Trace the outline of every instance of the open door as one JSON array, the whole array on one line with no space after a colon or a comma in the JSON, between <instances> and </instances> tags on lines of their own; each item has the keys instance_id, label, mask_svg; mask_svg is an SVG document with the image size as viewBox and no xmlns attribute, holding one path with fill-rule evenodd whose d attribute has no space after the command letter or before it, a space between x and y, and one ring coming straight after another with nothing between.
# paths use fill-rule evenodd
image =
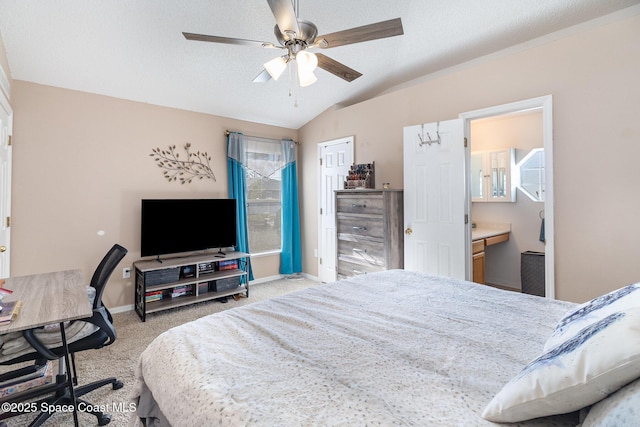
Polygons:
<instances>
[{"instance_id":1,"label":"open door","mask_svg":"<svg viewBox=\"0 0 640 427\"><path fill-rule=\"evenodd\" d=\"M404 250L404 261L405 269L452 277L465 280L466 275L468 252L466 248L467 206L465 202L466 184L464 122L461 118L442 122L404 127L404 221L405 227Z\"/></svg>"}]
</instances>

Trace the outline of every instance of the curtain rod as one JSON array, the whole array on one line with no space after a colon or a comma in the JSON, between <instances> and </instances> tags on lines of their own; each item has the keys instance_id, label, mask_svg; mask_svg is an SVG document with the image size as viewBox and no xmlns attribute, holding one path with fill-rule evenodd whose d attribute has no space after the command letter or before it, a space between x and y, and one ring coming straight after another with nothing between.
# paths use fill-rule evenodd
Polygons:
<instances>
[{"instance_id":1,"label":"curtain rod","mask_svg":"<svg viewBox=\"0 0 640 427\"><path fill-rule=\"evenodd\" d=\"M269 138L260 136L246 135L248 137L260 139L276 139L274 138ZM227 137L233 132L228 130L227 130L225 132L225 136ZM291 140L297 145L301 145L300 144L299 142L292 139ZM239 132L234 132L233 133L241 133ZM291 138L283 138L285 139L289 139Z\"/></svg>"}]
</instances>

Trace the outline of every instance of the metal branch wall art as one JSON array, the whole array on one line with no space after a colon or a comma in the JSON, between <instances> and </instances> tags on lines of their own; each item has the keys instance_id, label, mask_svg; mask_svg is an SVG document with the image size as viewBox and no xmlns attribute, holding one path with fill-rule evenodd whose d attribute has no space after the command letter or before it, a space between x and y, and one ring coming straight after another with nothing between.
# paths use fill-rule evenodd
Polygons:
<instances>
[{"instance_id":1,"label":"metal branch wall art","mask_svg":"<svg viewBox=\"0 0 640 427\"><path fill-rule=\"evenodd\" d=\"M176 150L176 146L172 145L166 151L159 148L152 149L151 157L153 157L157 165L164 170L164 176L169 182L174 181L180 181L181 184L190 183L196 178L201 180L205 178L217 181L210 165L211 157L205 152L191 152L191 144L186 142L184 149L186 152L186 159L180 159L180 155Z\"/></svg>"}]
</instances>

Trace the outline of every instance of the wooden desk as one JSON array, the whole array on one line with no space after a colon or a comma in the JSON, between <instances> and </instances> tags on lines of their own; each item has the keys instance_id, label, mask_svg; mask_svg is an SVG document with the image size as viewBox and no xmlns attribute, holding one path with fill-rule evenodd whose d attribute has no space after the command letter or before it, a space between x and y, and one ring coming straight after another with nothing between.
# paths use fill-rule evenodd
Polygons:
<instances>
[{"instance_id":1,"label":"wooden desk","mask_svg":"<svg viewBox=\"0 0 640 427\"><path fill-rule=\"evenodd\" d=\"M8 324L0 327L0 334L34 328L46 325L89 317L93 314L87 296L86 285L83 280L80 270L63 271L19 277L7 278L3 287L14 292L10 294L4 294L3 302L20 300L24 302L18 317Z\"/></svg>"},{"instance_id":2,"label":"wooden desk","mask_svg":"<svg viewBox=\"0 0 640 427\"><path fill-rule=\"evenodd\" d=\"M0 334L31 329L50 324L60 323L62 340L65 351L65 359L66 367L70 367L68 349L63 322L91 317L92 309L87 296L86 285L83 280L80 270L69 270L35 275L7 278L3 287L13 291L13 293L4 295L3 301L15 301L20 300L24 303L21 310L16 318L6 325L0 326ZM65 386L69 388L74 408L74 424L78 427L77 408L70 369L67 369L67 382Z\"/></svg>"}]
</instances>

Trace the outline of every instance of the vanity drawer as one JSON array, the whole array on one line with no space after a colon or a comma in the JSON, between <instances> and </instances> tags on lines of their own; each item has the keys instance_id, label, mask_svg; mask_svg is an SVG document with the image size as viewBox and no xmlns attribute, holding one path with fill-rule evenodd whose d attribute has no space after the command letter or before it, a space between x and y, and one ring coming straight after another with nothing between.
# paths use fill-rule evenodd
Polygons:
<instances>
[{"instance_id":1,"label":"vanity drawer","mask_svg":"<svg viewBox=\"0 0 640 427\"><path fill-rule=\"evenodd\" d=\"M485 240L484 239L480 239L472 242L472 250L473 254L476 254L484 251L485 244Z\"/></svg>"},{"instance_id":2,"label":"vanity drawer","mask_svg":"<svg viewBox=\"0 0 640 427\"><path fill-rule=\"evenodd\" d=\"M509 240L509 233L504 233L502 234L486 238L485 241L486 246L488 246L499 243L504 242Z\"/></svg>"},{"instance_id":3,"label":"vanity drawer","mask_svg":"<svg viewBox=\"0 0 640 427\"><path fill-rule=\"evenodd\" d=\"M348 194L339 194L336 199L337 202L336 211L344 213L367 214L373 214L382 215L384 212L384 205L382 196L377 194L362 194L358 195Z\"/></svg>"},{"instance_id":4,"label":"vanity drawer","mask_svg":"<svg viewBox=\"0 0 640 427\"><path fill-rule=\"evenodd\" d=\"M348 234L373 237L383 239L384 235L384 230L382 218L381 216L365 217L366 218L350 215L337 213L337 230L338 234Z\"/></svg>"}]
</instances>

